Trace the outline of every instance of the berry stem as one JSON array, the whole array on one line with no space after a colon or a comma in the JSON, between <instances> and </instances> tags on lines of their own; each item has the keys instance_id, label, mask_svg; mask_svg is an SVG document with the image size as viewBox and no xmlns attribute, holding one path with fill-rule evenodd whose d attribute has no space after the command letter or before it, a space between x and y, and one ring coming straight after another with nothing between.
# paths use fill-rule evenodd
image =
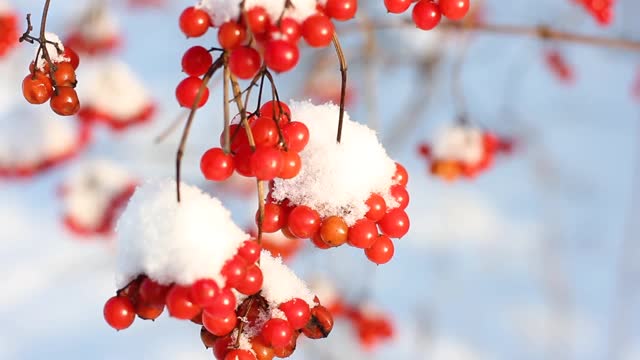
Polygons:
<instances>
[{"instance_id":1,"label":"berry stem","mask_svg":"<svg viewBox=\"0 0 640 360\"><path fill-rule=\"evenodd\" d=\"M175 118L169 126L158 135L156 137L154 140L154 144L159 144L163 142L167 137L175 131L180 123L186 118L188 114L187 110L183 111L181 111Z\"/></svg>"},{"instance_id":2,"label":"berry stem","mask_svg":"<svg viewBox=\"0 0 640 360\"><path fill-rule=\"evenodd\" d=\"M342 131L344 119L345 107L346 94L347 80L347 74L348 68L346 58L344 54L343 50L336 31L333 35L332 41L334 45L338 59L340 63L341 78L341 86L340 107L338 128L337 133L337 137L336 141L340 144L342 136Z\"/></svg>"},{"instance_id":3,"label":"berry stem","mask_svg":"<svg viewBox=\"0 0 640 360\"><path fill-rule=\"evenodd\" d=\"M223 91L223 100L224 122L224 141L223 148L225 153L229 154L231 150L230 118L229 99L229 90L230 72L228 64L227 54L224 54L225 59L224 62L224 68Z\"/></svg>"},{"instance_id":4,"label":"berry stem","mask_svg":"<svg viewBox=\"0 0 640 360\"><path fill-rule=\"evenodd\" d=\"M458 53L453 66L451 74L452 78L451 83L451 89L453 98L458 114L458 119L467 119L467 104L464 92L464 84L462 75L469 48L468 36L465 36L461 41L460 48L460 52Z\"/></svg>"},{"instance_id":5,"label":"berry stem","mask_svg":"<svg viewBox=\"0 0 640 360\"><path fill-rule=\"evenodd\" d=\"M224 56L220 56L210 67L204 77L193 104L192 106L184 128L180 142L176 155L176 190L177 202L181 201L180 185L181 177L181 163L187 141L192 123L198 108L198 106L205 90L211 78L219 68L223 66L224 62Z\"/></svg>"},{"instance_id":6,"label":"berry stem","mask_svg":"<svg viewBox=\"0 0 640 360\"><path fill-rule=\"evenodd\" d=\"M282 107L282 102L281 104L280 99L275 82L275 81L272 75L269 71L265 69L264 74L269 81L272 89L272 100L276 101L280 114L284 115L288 117L290 115L285 113ZM283 144L286 152L287 149L287 145L282 132L280 125L279 120L276 115L276 109L274 106L272 112L273 110L272 117L274 122L275 122L279 137L279 142Z\"/></svg>"}]
</instances>

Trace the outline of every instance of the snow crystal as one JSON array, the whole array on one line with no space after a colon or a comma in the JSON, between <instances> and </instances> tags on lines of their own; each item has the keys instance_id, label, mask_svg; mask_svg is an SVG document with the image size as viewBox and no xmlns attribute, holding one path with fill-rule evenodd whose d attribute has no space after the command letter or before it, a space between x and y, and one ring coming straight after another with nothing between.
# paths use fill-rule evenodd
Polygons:
<instances>
[{"instance_id":1,"label":"snow crystal","mask_svg":"<svg viewBox=\"0 0 640 360\"><path fill-rule=\"evenodd\" d=\"M238 248L249 236L235 225L228 210L224 208L220 201L204 193L196 187L182 184L181 189L182 200L180 204L176 200L176 183L172 180L157 180L147 182L137 189L120 219L117 226L118 267L116 281L120 289L136 276L143 273L162 284L176 283L182 285L188 285L202 278L213 278L223 287L224 279L220 274L223 264L236 253Z\"/></svg>"},{"instance_id":2,"label":"snow crystal","mask_svg":"<svg viewBox=\"0 0 640 360\"><path fill-rule=\"evenodd\" d=\"M0 168L10 168L35 166L46 160L56 158L65 154L77 147L79 143L76 123L57 116L48 109L35 107L28 111L6 114L0 121Z\"/></svg>"},{"instance_id":3,"label":"snow crystal","mask_svg":"<svg viewBox=\"0 0 640 360\"><path fill-rule=\"evenodd\" d=\"M358 220L364 218L369 209L365 202L373 192L383 196L389 208L396 208L398 204L388 191L393 184L392 178L396 170L395 162L389 158L374 131L366 126L353 121L345 113L342 142L338 144L335 140L340 107L331 103L317 106L308 102L291 102L292 120L302 122L309 128L310 138L308 145L300 154L303 165L298 176L289 180L275 179L272 197L278 202L288 198L292 205L305 205L317 210L321 217L341 216L348 225L352 225Z\"/></svg>"},{"instance_id":4,"label":"snow crystal","mask_svg":"<svg viewBox=\"0 0 640 360\"><path fill-rule=\"evenodd\" d=\"M89 107L99 112L108 114L113 116L114 120L125 120L138 115L151 105L152 101L148 91L137 76L126 63L114 60L106 63L101 62L97 65L89 78L79 83L79 90L83 95L83 103L85 107Z\"/></svg>"},{"instance_id":5,"label":"snow crystal","mask_svg":"<svg viewBox=\"0 0 640 360\"><path fill-rule=\"evenodd\" d=\"M481 130L467 126L453 126L440 131L436 136L433 148L433 156L437 159L455 160L473 164L478 163L482 159L484 151L483 135Z\"/></svg>"},{"instance_id":6,"label":"snow crystal","mask_svg":"<svg viewBox=\"0 0 640 360\"><path fill-rule=\"evenodd\" d=\"M264 250L261 252L260 265L263 275L263 288L261 294L269 303L271 309L276 309L279 305L295 298L299 298L305 301L311 306L313 305L314 296L304 282L296 276L294 272L283 263L281 258L275 258L268 251Z\"/></svg>"},{"instance_id":7,"label":"snow crystal","mask_svg":"<svg viewBox=\"0 0 640 360\"><path fill-rule=\"evenodd\" d=\"M245 10L249 10L255 7L263 7L268 14L273 24L283 15L283 18L290 17L300 22L304 21L306 18L316 13L316 4L324 5L327 0L291 0L292 8L285 10L286 0L246 0L244 6ZM233 20L237 20L240 15L240 5L243 0L201 0L195 7L205 10L209 14L214 25L219 26L228 21Z\"/></svg>"},{"instance_id":8,"label":"snow crystal","mask_svg":"<svg viewBox=\"0 0 640 360\"><path fill-rule=\"evenodd\" d=\"M45 39L56 44L56 45L49 43L46 44L46 48L48 52L50 58L53 63L57 63L65 61L69 61L70 59L64 55L64 46L62 42L58 36L54 33L46 32L45 35ZM40 56L37 62L37 69L43 69L47 61L46 60L43 51L40 51ZM36 47L35 53L36 57L40 48Z\"/></svg>"},{"instance_id":9,"label":"snow crystal","mask_svg":"<svg viewBox=\"0 0 640 360\"><path fill-rule=\"evenodd\" d=\"M66 214L71 217L82 226L93 229L99 227L105 213L112 204L113 199L122 194L130 186L134 183L134 179L123 169L116 164L106 160L94 160L78 168L68 181L64 184L65 192L64 198Z\"/></svg>"}]
</instances>

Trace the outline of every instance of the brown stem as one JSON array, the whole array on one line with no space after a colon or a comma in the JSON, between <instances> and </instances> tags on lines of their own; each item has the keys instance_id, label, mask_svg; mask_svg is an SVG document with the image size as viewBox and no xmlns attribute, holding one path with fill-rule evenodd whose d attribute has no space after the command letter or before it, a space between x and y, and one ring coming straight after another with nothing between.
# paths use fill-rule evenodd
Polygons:
<instances>
[{"instance_id":1,"label":"brown stem","mask_svg":"<svg viewBox=\"0 0 640 360\"><path fill-rule=\"evenodd\" d=\"M187 141L192 123L199 106L199 104L210 79L219 68L223 66L224 60L223 56L220 56L212 65L208 70L204 77L193 104L186 122L176 155L176 191L177 201L180 202L181 200L180 186L181 182L181 163Z\"/></svg>"},{"instance_id":2,"label":"brown stem","mask_svg":"<svg viewBox=\"0 0 640 360\"><path fill-rule=\"evenodd\" d=\"M223 148L225 153L228 154L231 152L231 145L230 122L229 95L229 91L230 71L228 65L228 58L226 54L222 56L224 56L224 68L223 91L223 100L224 122L224 144Z\"/></svg>"},{"instance_id":3,"label":"brown stem","mask_svg":"<svg viewBox=\"0 0 640 360\"><path fill-rule=\"evenodd\" d=\"M466 36L460 43L461 49L454 63L452 71L452 78L451 85L453 100L456 105L456 109L458 114L458 120L462 122L467 122L467 105L464 93L464 86L462 78L462 75L465 62L469 49L469 44L468 39Z\"/></svg>"},{"instance_id":4,"label":"brown stem","mask_svg":"<svg viewBox=\"0 0 640 360\"><path fill-rule=\"evenodd\" d=\"M264 75L269 81L271 86L272 92L272 100L276 101L278 107L281 115L289 117L289 114L285 114L280 99L274 79L272 75L269 71L265 69ZM284 146L284 150L288 151L287 145L283 134L281 129L279 120L276 115L276 108L272 106L272 118L275 123L278 132L279 138L279 142Z\"/></svg>"},{"instance_id":5,"label":"brown stem","mask_svg":"<svg viewBox=\"0 0 640 360\"><path fill-rule=\"evenodd\" d=\"M347 62L342 48L338 37L337 32L334 32L332 40L340 63L340 69L342 77L341 88L340 107L339 120L337 134L337 142L340 143L342 136L342 131L344 119L345 107L346 92L347 80L347 70L348 72Z\"/></svg>"}]
</instances>

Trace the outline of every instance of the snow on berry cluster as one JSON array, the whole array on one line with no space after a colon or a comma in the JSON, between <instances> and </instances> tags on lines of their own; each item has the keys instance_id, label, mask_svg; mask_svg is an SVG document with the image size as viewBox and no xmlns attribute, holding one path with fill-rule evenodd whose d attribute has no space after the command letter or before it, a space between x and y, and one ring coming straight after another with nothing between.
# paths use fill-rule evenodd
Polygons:
<instances>
[{"instance_id":1,"label":"snow on berry cluster","mask_svg":"<svg viewBox=\"0 0 640 360\"><path fill-rule=\"evenodd\" d=\"M78 114L79 119L90 123L97 122L104 123L114 130L123 130L135 125L150 121L156 110L156 106L149 93L142 82L130 68L127 64L119 61L108 61L99 63L92 72L93 76L89 76L84 82L80 90L83 95L83 105Z\"/></svg>"},{"instance_id":2,"label":"snow on berry cluster","mask_svg":"<svg viewBox=\"0 0 640 360\"><path fill-rule=\"evenodd\" d=\"M309 139L309 131L304 123L297 121L297 117L292 116L290 109L284 102L271 101L264 104L257 113L250 116L247 121L256 148L250 146L249 135L242 123L236 123L240 118L238 115L229 128L230 144L231 153L226 153L223 148L217 147L210 149L204 153L201 159L201 171L207 180L218 181L223 181L229 178L235 170L238 174L247 177L254 177L259 180L290 179L298 175L301 167L301 159L299 154L306 146ZM224 145L226 134L222 133L219 142Z\"/></svg>"},{"instance_id":3,"label":"snow on berry cluster","mask_svg":"<svg viewBox=\"0 0 640 360\"><path fill-rule=\"evenodd\" d=\"M615 0L575 0L573 1L583 6L592 17L601 25L605 26L610 25L613 20L613 8L615 4Z\"/></svg>"},{"instance_id":4,"label":"snow on berry cluster","mask_svg":"<svg viewBox=\"0 0 640 360\"><path fill-rule=\"evenodd\" d=\"M66 39L65 44L69 45L80 54L93 56L107 53L118 47L121 41L120 29L115 18L106 5L106 2L99 2L92 6L83 14L79 18L72 26L72 30Z\"/></svg>"},{"instance_id":5,"label":"snow on berry cluster","mask_svg":"<svg viewBox=\"0 0 640 360\"><path fill-rule=\"evenodd\" d=\"M75 72L79 65L79 56L69 47L65 47L56 34L46 32L45 37L48 42L39 47L36 51L36 58L29 68L29 73L22 82L23 95L29 103L38 105L50 101L50 107L57 114L63 116L75 115L80 110L80 103L75 89L77 82ZM46 48L49 59L47 59L44 49Z\"/></svg>"},{"instance_id":6,"label":"snow on berry cluster","mask_svg":"<svg viewBox=\"0 0 640 360\"><path fill-rule=\"evenodd\" d=\"M20 35L18 15L5 0L0 0L0 58L6 55L6 54L17 46Z\"/></svg>"},{"instance_id":7,"label":"snow on berry cluster","mask_svg":"<svg viewBox=\"0 0 640 360\"><path fill-rule=\"evenodd\" d=\"M482 172L486 171L493 164L494 158L499 152L509 152L512 145L509 140L501 140L495 134L467 125L456 125L445 129L437 134L432 146L425 144L420 145L420 154L430 162L430 169L432 174L448 181L454 181L461 177L472 179Z\"/></svg>"},{"instance_id":8,"label":"snow on berry cluster","mask_svg":"<svg viewBox=\"0 0 640 360\"><path fill-rule=\"evenodd\" d=\"M178 204L175 199L175 181L151 181L137 189L118 224L118 265L117 284L120 290L106 302L104 309L105 321L118 331L131 326L137 316L142 319L157 319L166 308L170 316L202 325L200 334L205 346L213 348L214 357L221 360L258 360L289 356L294 352L299 334L315 339L326 337L333 327L333 318L301 280L279 260L266 251L261 251L260 245L234 224L229 213L218 200L210 197L194 187L182 185L182 201Z\"/></svg>"},{"instance_id":9,"label":"snow on berry cluster","mask_svg":"<svg viewBox=\"0 0 640 360\"><path fill-rule=\"evenodd\" d=\"M464 18L469 11L470 5L470 0L420 0L416 1L404 0L384 0L384 4L390 13L399 14L406 12L414 2L412 13L413 21L417 27L423 30L432 30L439 24L443 15L450 20L460 20Z\"/></svg>"},{"instance_id":10,"label":"snow on berry cluster","mask_svg":"<svg viewBox=\"0 0 640 360\"><path fill-rule=\"evenodd\" d=\"M342 143L335 140L339 107L332 104L316 106L309 102L292 102L290 115L308 127L308 144L300 153L301 167L298 175L290 179L278 178L271 183L262 225L265 232L283 231L287 236L304 239L311 239L317 247L325 249L346 244L363 249L370 260L378 264L386 263L392 258L394 250L391 238L402 238L409 231L409 219L404 210L408 206L409 196L406 187L408 179L406 170L387 156L374 131L364 125L354 122L345 114Z\"/></svg>"},{"instance_id":11,"label":"snow on berry cluster","mask_svg":"<svg viewBox=\"0 0 640 360\"><path fill-rule=\"evenodd\" d=\"M60 190L64 205L64 223L67 229L80 236L105 235L110 235L114 229L115 221L134 191L137 182L127 171L116 164L106 160L95 160L81 166L61 185Z\"/></svg>"},{"instance_id":12,"label":"snow on berry cluster","mask_svg":"<svg viewBox=\"0 0 640 360\"><path fill-rule=\"evenodd\" d=\"M90 129L84 125L65 121L48 113L40 111L24 111L5 114L0 122L0 177L14 178L19 177L29 177L62 163L73 157L86 147L91 137Z\"/></svg>"},{"instance_id":13,"label":"snow on berry cluster","mask_svg":"<svg viewBox=\"0 0 640 360\"><path fill-rule=\"evenodd\" d=\"M199 37L205 34L211 27L218 28L217 36L220 47L230 52L228 61L231 72L240 79L251 79L257 74L263 63L270 69L276 72L285 72L294 68L297 64L300 56L298 42L302 37L310 47L325 47L332 43L335 28L332 19L345 22L356 15L358 0L203 0L195 6L186 8L180 16L179 23L182 32L188 37ZM183 59L183 69L190 77L184 80L196 84L200 75L204 74L211 63L211 59L205 47L195 46L186 52Z\"/></svg>"}]
</instances>

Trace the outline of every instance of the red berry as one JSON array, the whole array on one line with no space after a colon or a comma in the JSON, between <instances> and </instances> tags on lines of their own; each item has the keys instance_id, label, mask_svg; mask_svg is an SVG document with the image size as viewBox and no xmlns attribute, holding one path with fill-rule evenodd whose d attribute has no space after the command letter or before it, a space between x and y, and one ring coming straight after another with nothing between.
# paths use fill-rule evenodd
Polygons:
<instances>
[{"instance_id":1,"label":"red berry","mask_svg":"<svg viewBox=\"0 0 640 360\"><path fill-rule=\"evenodd\" d=\"M439 0L439 6L441 11L443 15L452 20L460 20L465 17L469 10L470 4L469 0Z\"/></svg>"},{"instance_id":2,"label":"red berry","mask_svg":"<svg viewBox=\"0 0 640 360\"><path fill-rule=\"evenodd\" d=\"M382 219L386 213L386 203L383 197L378 194L372 194L366 202L367 206L369 207L369 211L367 212L366 217L370 220L376 222Z\"/></svg>"},{"instance_id":3,"label":"red berry","mask_svg":"<svg viewBox=\"0 0 640 360\"><path fill-rule=\"evenodd\" d=\"M410 222L408 216L403 210L399 209L393 209L385 215L383 219L378 222L378 227L379 225L381 231L386 235L393 238L400 238L404 236L408 231L410 226Z\"/></svg>"},{"instance_id":4,"label":"red berry","mask_svg":"<svg viewBox=\"0 0 640 360\"><path fill-rule=\"evenodd\" d=\"M135 306L136 315L140 318L144 320L155 320L161 315L164 310L164 305L153 305L142 303L137 303Z\"/></svg>"},{"instance_id":5,"label":"red berry","mask_svg":"<svg viewBox=\"0 0 640 360\"><path fill-rule=\"evenodd\" d=\"M283 166L278 176L283 179L291 179L295 177L299 174L301 167L301 159L297 152L289 151L287 152L282 152Z\"/></svg>"},{"instance_id":6,"label":"red berry","mask_svg":"<svg viewBox=\"0 0 640 360\"><path fill-rule=\"evenodd\" d=\"M75 87L77 82L75 70L70 62L60 62L55 65L55 69L53 75L53 80L52 82L56 84L56 87L64 86L67 87Z\"/></svg>"},{"instance_id":7,"label":"red berry","mask_svg":"<svg viewBox=\"0 0 640 360\"><path fill-rule=\"evenodd\" d=\"M285 72L294 68L297 64L299 60L299 50L296 44L283 40L273 40L268 42L265 48L264 59L266 65L275 72Z\"/></svg>"},{"instance_id":8,"label":"red berry","mask_svg":"<svg viewBox=\"0 0 640 360\"><path fill-rule=\"evenodd\" d=\"M247 268L249 264L241 257L236 256L226 262L221 271L221 273L226 279L227 286L236 287L236 288L245 280Z\"/></svg>"},{"instance_id":9,"label":"red berry","mask_svg":"<svg viewBox=\"0 0 640 360\"><path fill-rule=\"evenodd\" d=\"M104 306L103 314L106 321L110 326L117 330L122 330L128 328L135 321L135 310L133 304L129 298L118 296L114 296L107 301Z\"/></svg>"},{"instance_id":10,"label":"red berry","mask_svg":"<svg viewBox=\"0 0 640 360\"><path fill-rule=\"evenodd\" d=\"M287 225L290 233L299 238L310 238L319 231L321 224L321 220L319 214L314 210L306 206L301 205L294 208L289 214Z\"/></svg>"},{"instance_id":11,"label":"red berry","mask_svg":"<svg viewBox=\"0 0 640 360\"><path fill-rule=\"evenodd\" d=\"M368 259L373 262L379 265L384 264L390 261L394 254L394 247L393 243L389 237L384 235L380 235L375 242L369 249L365 249L365 253Z\"/></svg>"},{"instance_id":12,"label":"red berry","mask_svg":"<svg viewBox=\"0 0 640 360\"><path fill-rule=\"evenodd\" d=\"M50 106L55 113L61 116L70 116L75 114L79 111L80 107L80 103L78 98L77 93L74 88L68 87L63 87L61 86L56 88L56 90L51 97L50 102Z\"/></svg>"},{"instance_id":13,"label":"red berry","mask_svg":"<svg viewBox=\"0 0 640 360\"><path fill-rule=\"evenodd\" d=\"M394 198L399 204L398 208L402 209L403 211L408 206L410 198L406 188L400 185L395 185L391 187L390 192L391 194Z\"/></svg>"},{"instance_id":14,"label":"red berry","mask_svg":"<svg viewBox=\"0 0 640 360\"><path fill-rule=\"evenodd\" d=\"M254 354L247 350L238 349L234 349L234 350L229 351L226 355L223 360L256 360L256 358Z\"/></svg>"},{"instance_id":15,"label":"red berry","mask_svg":"<svg viewBox=\"0 0 640 360\"><path fill-rule=\"evenodd\" d=\"M37 72L33 75L29 74L23 79L22 88L23 95L28 102L32 104L42 104L48 101L51 97L53 93L53 89L51 81L44 73Z\"/></svg>"},{"instance_id":16,"label":"red berry","mask_svg":"<svg viewBox=\"0 0 640 360\"><path fill-rule=\"evenodd\" d=\"M287 224L287 213L282 205L271 203L265 204L263 221L262 222L262 231L268 233L274 233L278 231ZM258 220L259 212L256 212L256 224L258 224Z\"/></svg>"},{"instance_id":17,"label":"red berry","mask_svg":"<svg viewBox=\"0 0 640 360\"><path fill-rule=\"evenodd\" d=\"M235 168L234 165L234 159L230 154L226 154L221 148L212 148L205 152L202 157L200 163L200 168L206 179L213 181L223 181L229 178L233 173Z\"/></svg>"},{"instance_id":18,"label":"red berry","mask_svg":"<svg viewBox=\"0 0 640 360\"><path fill-rule=\"evenodd\" d=\"M245 41L246 35L246 31L245 27L235 22L231 21L225 23L220 26L218 33L218 41L221 47L227 50L232 50L241 45Z\"/></svg>"},{"instance_id":19,"label":"red berry","mask_svg":"<svg viewBox=\"0 0 640 360\"><path fill-rule=\"evenodd\" d=\"M275 356L274 349L266 344L265 343L261 336L257 336L251 339L252 350L256 355L256 360L273 360L274 356Z\"/></svg>"},{"instance_id":20,"label":"red berry","mask_svg":"<svg viewBox=\"0 0 640 360\"><path fill-rule=\"evenodd\" d=\"M141 283L138 292L139 300L145 303L155 305L165 305L166 299L167 294L171 286L162 285L147 277Z\"/></svg>"},{"instance_id":21,"label":"red berry","mask_svg":"<svg viewBox=\"0 0 640 360\"><path fill-rule=\"evenodd\" d=\"M248 146L243 147L236 152L234 159L234 161L237 173L243 176L248 177L253 177L254 175L253 169L251 165L251 160L253 153L250 147Z\"/></svg>"},{"instance_id":22,"label":"red berry","mask_svg":"<svg viewBox=\"0 0 640 360\"><path fill-rule=\"evenodd\" d=\"M328 16L335 19L340 21L344 21L352 19L356 14L358 6L358 0L327 0L325 7L325 11Z\"/></svg>"},{"instance_id":23,"label":"red berry","mask_svg":"<svg viewBox=\"0 0 640 360\"><path fill-rule=\"evenodd\" d=\"M272 180L279 175L283 167L283 158L281 150L271 147L258 147L251 157L250 164L253 173L256 178L260 180Z\"/></svg>"},{"instance_id":24,"label":"red berry","mask_svg":"<svg viewBox=\"0 0 640 360\"><path fill-rule=\"evenodd\" d=\"M170 316L180 319L189 320L195 317L200 311L200 307L194 303L191 297L190 290L188 287L173 285L167 294L166 303Z\"/></svg>"},{"instance_id":25,"label":"red berry","mask_svg":"<svg viewBox=\"0 0 640 360\"><path fill-rule=\"evenodd\" d=\"M232 344L232 340L230 336L225 336L223 337L219 337L215 342L213 349L213 353L216 359L221 360L223 360L227 353L229 353Z\"/></svg>"},{"instance_id":26,"label":"red berry","mask_svg":"<svg viewBox=\"0 0 640 360\"><path fill-rule=\"evenodd\" d=\"M254 77L259 70L261 65L261 58L259 53L254 48L243 46L242 47L238 47L232 50L229 60L229 67L232 73L241 79L250 79Z\"/></svg>"},{"instance_id":27,"label":"red berry","mask_svg":"<svg viewBox=\"0 0 640 360\"><path fill-rule=\"evenodd\" d=\"M311 311L309 306L304 300L297 298L293 299L280 305L279 308L281 310L285 313L290 326L295 330L299 330L306 326L311 317Z\"/></svg>"},{"instance_id":28,"label":"red berry","mask_svg":"<svg viewBox=\"0 0 640 360\"><path fill-rule=\"evenodd\" d=\"M279 25L279 31L282 35L282 39L289 42L293 44L297 43L302 35L301 25L297 21L290 18L283 18Z\"/></svg>"},{"instance_id":29,"label":"red berry","mask_svg":"<svg viewBox=\"0 0 640 360\"><path fill-rule=\"evenodd\" d=\"M244 279L236 289L241 293L247 295L253 295L259 292L262 288L263 280L263 276L262 272L258 266L254 264L249 266L246 271L246 275Z\"/></svg>"},{"instance_id":30,"label":"red berry","mask_svg":"<svg viewBox=\"0 0 640 360\"><path fill-rule=\"evenodd\" d=\"M191 76L200 76L205 74L213 62L213 58L210 52L205 48L201 46L194 46L187 50L184 54L182 60L182 68L184 72Z\"/></svg>"},{"instance_id":31,"label":"red berry","mask_svg":"<svg viewBox=\"0 0 640 360\"><path fill-rule=\"evenodd\" d=\"M260 115L265 117L269 117L277 119L280 127L286 126L290 121L291 117L291 113L290 108L284 102L270 101L262 105L260 109Z\"/></svg>"},{"instance_id":32,"label":"red berry","mask_svg":"<svg viewBox=\"0 0 640 360\"><path fill-rule=\"evenodd\" d=\"M244 259L248 264L252 264L256 262L260 257L261 248L260 244L256 241L252 240L246 240L243 244L238 251L238 255Z\"/></svg>"},{"instance_id":33,"label":"red berry","mask_svg":"<svg viewBox=\"0 0 640 360\"><path fill-rule=\"evenodd\" d=\"M176 89L176 97L181 107L191 108L196 101L198 94L203 83L203 80L199 78L194 76L190 76L181 81L178 85ZM197 108L202 107L207 102L209 95L209 91L208 87L204 87Z\"/></svg>"},{"instance_id":34,"label":"red berry","mask_svg":"<svg viewBox=\"0 0 640 360\"><path fill-rule=\"evenodd\" d=\"M204 35L210 26L211 25L209 16L204 10L198 9L194 7L187 7L181 14L179 20L179 24L180 28L184 34L188 37L198 37Z\"/></svg>"},{"instance_id":35,"label":"red berry","mask_svg":"<svg viewBox=\"0 0 640 360\"><path fill-rule=\"evenodd\" d=\"M405 187L407 186L409 178L407 170L400 164L396 162L396 171L393 177L392 177L394 184L398 184Z\"/></svg>"},{"instance_id":36,"label":"red berry","mask_svg":"<svg viewBox=\"0 0 640 360\"><path fill-rule=\"evenodd\" d=\"M290 342L293 335L293 330L288 321L282 319L276 318L272 318L266 322L263 328L261 333L267 345L271 345L273 347L282 347L286 346Z\"/></svg>"},{"instance_id":37,"label":"red berry","mask_svg":"<svg viewBox=\"0 0 640 360\"><path fill-rule=\"evenodd\" d=\"M211 333L217 336L224 336L229 334L235 327L237 323L237 314L233 311L229 312L223 316L216 316L212 314L207 310L204 310L202 318L203 326Z\"/></svg>"},{"instance_id":38,"label":"red berry","mask_svg":"<svg viewBox=\"0 0 640 360\"><path fill-rule=\"evenodd\" d=\"M278 144L279 140L279 135L278 128L275 121L269 116L261 116L252 124L251 129L255 144L258 147L272 147Z\"/></svg>"},{"instance_id":39,"label":"red berry","mask_svg":"<svg viewBox=\"0 0 640 360\"><path fill-rule=\"evenodd\" d=\"M256 6L246 12L246 20L249 28L253 34L262 34L267 30L270 23L269 15L264 8L260 6Z\"/></svg>"},{"instance_id":40,"label":"red berry","mask_svg":"<svg viewBox=\"0 0 640 360\"><path fill-rule=\"evenodd\" d=\"M431 30L437 26L441 19L441 12L439 6L432 0L420 0L413 8L412 16L413 20L417 27L423 30Z\"/></svg>"},{"instance_id":41,"label":"red berry","mask_svg":"<svg viewBox=\"0 0 640 360\"><path fill-rule=\"evenodd\" d=\"M78 68L80 63L80 59L78 55L71 47L67 46L65 46L64 55L65 58L68 58L74 70Z\"/></svg>"},{"instance_id":42,"label":"red berry","mask_svg":"<svg viewBox=\"0 0 640 360\"><path fill-rule=\"evenodd\" d=\"M323 243L331 247L336 247L341 246L347 242L348 238L348 234L349 228L341 216L331 216L323 219L321 227L319 232L320 238Z\"/></svg>"},{"instance_id":43,"label":"red berry","mask_svg":"<svg viewBox=\"0 0 640 360\"><path fill-rule=\"evenodd\" d=\"M215 298L213 304L207 307L205 310L214 316L223 316L235 310L236 306L236 300L235 296L228 287L220 290L218 294Z\"/></svg>"},{"instance_id":44,"label":"red berry","mask_svg":"<svg viewBox=\"0 0 640 360\"><path fill-rule=\"evenodd\" d=\"M191 297L196 304L201 307L205 307L213 305L215 301L215 297L219 294L219 288L217 284L214 280L210 279L200 279L193 284L191 288Z\"/></svg>"},{"instance_id":45,"label":"red berry","mask_svg":"<svg viewBox=\"0 0 640 360\"><path fill-rule=\"evenodd\" d=\"M305 148L309 141L309 131L307 127L304 123L300 122L293 121L285 125L282 129L283 136L286 142L287 148L289 151L300 152Z\"/></svg>"},{"instance_id":46,"label":"red berry","mask_svg":"<svg viewBox=\"0 0 640 360\"><path fill-rule=\"evenodd\" d=\"M348 235L348 243L352 246L364 249L370 248L378 237L378 230L375 222L368 219L361 219L349 228Z\"/></svg>"},{"instance_id":47,"label":"red berry","mask_svg":"<svg viewBox=\"0 0 640 360\"><path fill-rule=\"evenodd\" d=\"M321 14L316 14L307 18L302 25L302 36L309 45L313 47L326 47L331 43L334 33L334 27L329 17Z\"/></svg>"},{"instance_id":48,"label":"red berry","mask_svg":"<svg viewBox=\"0 0 640 360\"><path fill-rule=\"evenodd\" d=\"M388 12L398 14L405 12L411 5L413 1L414 0L384 0L385 7L387 8Z\"/></svg>"},{"instance_id":49,"label":"red berry","mask_svg":"<svg viewBox=\"0 0 640 360\"><path fill-rule=\"evenodd\" d=\"M311 238L312 242L316 248L324 250L329 249L333 247L332 245L326 243L322 237L321 233L319 232L318 232Z\"/></svg>"}]
</instances>

